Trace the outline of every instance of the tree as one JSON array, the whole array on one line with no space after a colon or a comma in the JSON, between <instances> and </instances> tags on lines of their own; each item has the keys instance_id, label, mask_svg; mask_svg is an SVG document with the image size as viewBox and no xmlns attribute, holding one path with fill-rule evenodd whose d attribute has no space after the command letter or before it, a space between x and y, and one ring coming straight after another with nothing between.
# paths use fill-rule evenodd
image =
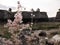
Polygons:
<instances>
[{"instance_id":1,"label":"tree","mask_svg":"<svg viewBox=\"0 0 60 45\"><path fill-rule=\"evenodd\" d=\"M60 12L60 8L59 11L57 12Z\"/></svg>"},{"instance_id":2,"label":"tree","mask_svg":"<svg viewBox=\"0 0 60 45\"><path fill-rule=\"evenodd\" d=\"M40 10L41 9L37 8L36 12L40 12Z\"/></svg>"},{"instance_id":3,"label":"tree","mask_svg":"<svg viewBox=\"0 0 60 45\"><path fill-rule=\"evenodd\" d=\"M9 8L9 12L12 12L12 10L13 9Z\"/></svg>"},{"instance_id":4,"label":"tree","mask_svg":"<svg viewBox=\"0 0 60 45\"><path fill-rule=\"evenodd\" d=\"M31 11L34 12L34 9L32 7Z\"/></svg>"}]
</instances>

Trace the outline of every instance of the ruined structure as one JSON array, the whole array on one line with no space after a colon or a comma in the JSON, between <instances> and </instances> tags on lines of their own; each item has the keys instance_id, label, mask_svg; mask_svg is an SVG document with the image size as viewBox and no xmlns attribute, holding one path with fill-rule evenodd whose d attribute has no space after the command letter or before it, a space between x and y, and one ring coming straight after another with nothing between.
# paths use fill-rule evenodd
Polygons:
<instances>
[{"instance_id":1,"label":"ruined structure","mask_svg":"<svg viewBox=\"0 0 60 45\"><path fill-rule=\"evenodd\" d=\"M31 22L33 19L33 22L47 22L48 21L48 17L46 12L35 11L33 12L23 11L22 13L23 17L23 21L26 22ZM34 15L31 15L32 14Z\"/></svg>"},{"instance_id":2,"label":"ruined structure","mask_svg":"<svg viewBox=\"0 0 60 45\"><path fill-rule=\"evenodd\" d=\"M23 23L27 23L32 21L33 19L33 22L47 22L48 20L47 12L41 12L38 10L36 11L32 11L34 12L28 11L22 11L23 20L22 18L23 22ZM8 11L4 10L0 10L0 22L7 22L7 19L11 19L13 21L14 20L14 16L16 12L11 12L10 10ZM32 16L31 15L31 14L36 15L34 17Z\"/></svg>"},{"instance_id":3,"label":"ruined structure","mask_svg":"<svg viewBox=\"0 0 60 45\"><path fill-rule=\"evenodd\" d=\"M55 21L56 21L60 22L60 8L58 12L57 12Z\"/></svg>"},{"instance_id":4,"label":"ruined structure","mask_svg":"<svg viewBox=\"0 0 60 45\"><path fill-rule=\"evenodd\" d=\"M14 13L13 13L9 11L4 10L0 10L0 24L1 22L6 23L7 21L7 19L9 19L13 20L14 18Z\"/></svg>"}]
</instances>

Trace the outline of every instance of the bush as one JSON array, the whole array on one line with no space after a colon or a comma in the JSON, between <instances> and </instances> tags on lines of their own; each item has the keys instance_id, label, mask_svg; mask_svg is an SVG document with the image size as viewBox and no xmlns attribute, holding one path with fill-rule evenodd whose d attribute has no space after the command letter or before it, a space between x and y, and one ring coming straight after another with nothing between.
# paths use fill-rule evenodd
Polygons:
<instances>
[{"instance_id":1,"label":"bush","mask_svg":"<svg viewBox=\"0 0 60 45\"><path fill-rule=\"evenodd\" d=\"M45 24L39 24L37 23L33 25L32 28L32 29L37 30L46 30L44 29L48 30L51 29L55 29L59 28L59 25L53 24L47 24L43 23Z\"/></svg>"},{"instance_id":2,"label":"bush","mask_svg":"<svg viewBox=\"0 0 60 45\"><path fill-rule=\"evenodd\" d=\"M4 35L1 36L8 39L11 38L11 32L10 34L7 30L6 32L5 30Z\"/></svg>"}]
</instances>

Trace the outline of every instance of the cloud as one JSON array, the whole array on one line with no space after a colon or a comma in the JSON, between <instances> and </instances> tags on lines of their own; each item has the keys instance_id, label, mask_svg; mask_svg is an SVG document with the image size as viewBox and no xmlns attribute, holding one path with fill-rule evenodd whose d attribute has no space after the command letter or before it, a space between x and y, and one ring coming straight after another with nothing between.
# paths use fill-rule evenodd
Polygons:
<instances>
[{"instance_id":1,"label":"cloud","mask_svg":"<svg viewBox=\"0 0 60 45\"><path fill-rule=\"evenodd\" d=\"M7 7L1 4L0 5L0 9L7 9Z\"/></svg>"},{"instance_id":2,"label":"cloud","mask_svg":"<svg viewBox=\"0 0 60 45\"><path fill-rule=\"evenodd\" d=\"M9 10L7 9L12 8L14 11L16 8L17 7L8 6L10 7L0 4L0 10Z\"/></svg>"}]
</instances>

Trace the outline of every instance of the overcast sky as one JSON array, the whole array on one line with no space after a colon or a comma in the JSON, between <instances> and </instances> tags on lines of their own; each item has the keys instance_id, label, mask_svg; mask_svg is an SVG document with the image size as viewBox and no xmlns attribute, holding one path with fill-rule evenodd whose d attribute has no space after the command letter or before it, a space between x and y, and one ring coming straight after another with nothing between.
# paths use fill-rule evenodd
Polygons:
<instances>
[{"instance_id":1,"label":"overcast sky","mask_svg":"<svg viewBox=\"0 0 60 45\"><path fill-rule=\"evenodd\" d=\"M43 11L47 12L49 18L50 17L55 17L57 12L60 7L60 0L20 0L21 5L24 7L28 10L30 10L32 7L35 11L37 8L40 8L41 11ZM17 1L19 0L0 0L0 4L8 7L17 7ZM1 8L1 7L0 6L0 8Z\"/></svg>"}]
</instances>

